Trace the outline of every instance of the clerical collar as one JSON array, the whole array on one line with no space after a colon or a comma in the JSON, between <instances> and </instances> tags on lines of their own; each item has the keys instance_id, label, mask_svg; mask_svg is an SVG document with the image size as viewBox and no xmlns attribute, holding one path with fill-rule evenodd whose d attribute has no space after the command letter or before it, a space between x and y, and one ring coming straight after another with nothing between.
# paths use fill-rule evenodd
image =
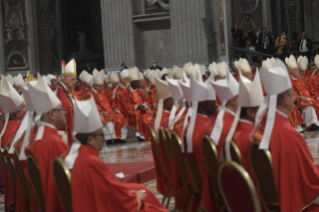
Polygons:
<instances>
[{"instance_id":1,"label":"clerical collar","mask_svg":"<svg viewBox=\"0 0 319 212\"><path fill-rule=\"evenodd\" d=\"M290 75L290 76L293 80L297 80L299 78L294 78L294 77Z\"/></svg>"},{"instance_id":2,"label":"clerical collar","mask_svg":"<svg viewBox=\"0 0 319 212\"><path fill-rule=\"evenodd\" d=\"M288 115L287 115L281 111L277 109L276 108L276 112L285 117L286 118L288 118Z\"/></svg>"},{"instance_id":3,"label":"clerical collar","mask_svg":"<svg viewBox=\"0 0 319 212\"><path fill-rule=\"evenodd\" d=\"M95 90L93 86L92 89L95 93L97 93L99 92Z\"/></svg>"},{"instance_id":4,"label":"clerical collar","mask_svg":"<svg viewBox=\"0 0 319 212\"><path fill-rule=\"evenodd\" d=\"M137 90L136 88L135 90L130 86L131 93L132 92L136 92Z\"/></svg>"},{"instance_id":5,"label":"clerical collar","mask_svg":"<svg viewBox=\"0 0 319 212\"><path fill-rule=\"evenodd\" d=\"M57 130L57 128L53 125L49 123L45 122L42 122L42 124L53 129Z\"/></svg>"},{"instance_id":6,"label":"clerical collar","mask_svg":"<svg viewBox=\"0 0 319 212\"><path fill-rule=\"evenodd\" d=\"M236 114L232 111L225 107L225 110L229 113L235 116Z\"/></svg>"},{"instance_id":7,"label":"clerical collar","mask_svg":"<svg viewBox=\"0 0 319 212\"><path fill-rule=\"evenodd\" d=\"M204 117L207 117L208 119L208 116L200 113L198 113L196 114Z\"/></svg>"},{"instance_id":8,"label":"clerical collar","mask_svg":"<svg viewBox=\"0 0 319 212\"><path fill-rule=\"evenodd\" d=\"M239 119L240 123L241 122L252 124L254 125L254 123L248 120L244 119Z\"/></svg>"},{"instance_id":9,"label":"clerical collar","mask_svg":"<svg viewBox=\"0 0 319 212\"><path fill-rule=\"evenodd\" d=\"M119 85L124 89L125 89L125 86L122 84Z\"/></svg>"},{"instance_id":10,"label":"clerical collar","mask_svg":"<svg viewBox=\"0 0 319 212\"><path fill-rule=\"evenodd\" d=\"M163 110L164 112L169 113L171 112L167 110Z\"/></svg>"},{"instance_id":11,"label":"clerical collar","mask_svg":"<svg viewBox=\"0 0 319 212\"><path fill-rule=\"evenodd\" d=\"M84 87L86 91L87 89L87 91L91 89Z\"/></svg>"}]
</instances>

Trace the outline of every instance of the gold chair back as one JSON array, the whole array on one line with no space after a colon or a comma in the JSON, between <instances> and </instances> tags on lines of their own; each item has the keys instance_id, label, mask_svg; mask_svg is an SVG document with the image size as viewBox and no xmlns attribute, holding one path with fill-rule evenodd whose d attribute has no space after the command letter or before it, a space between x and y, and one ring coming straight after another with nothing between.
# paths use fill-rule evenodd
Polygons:
<instances>
[{"instance_id":1,"label":"gold chair back","mask_svg":"<svg viewBox=\"0 0 319 212\"><path fill-rule=\"evenodd\" d=\"M216 197L220 199L220 195L218 195L219 187L218 178L219 158L218 151L216 146L208 135L205 135L202 140L202 145L204 157L206 164L212 188Z\"/></svg>"},{"instance_id":2,"label":"gold chair back","mask_svg":"<svg viewBox=\"0 0 319 212\"><path fill-rule=\"evenodd\" d=\"M17 189L17 177L16 175L14 162L12 158L6 157L7 161L7 163L9 170L10 174L14 184L15 190Z\"/></svg>"},{"instance_id":3,"label":"gold chair back","mask_svg":"<svg viewBox=\"0 0 319 212\"><path fill-rule=\"evenodd\" d=\"M41 210L41 212L45 212L46 208L45 205L45 201L43 191L42 182L39 167L37 162L34 157L30 154L27 157L27 161L28 169L32 184Z\"/></svg>"},{"instance_id":4,"label":"gold chair back","mask_svg":"<svg viewBox=\"0 0 319 212\"><path fill-rule=\"evenodd\" d=\"M162 139L163 144L165 148L166 152L167 155L171 166L173 166L172 155L171 145L170 142L171 144L170 138L171 140L170 136L171 137L169 132L167 133L166 129L165 129L162 127L160 127L160 131Z\"/></svg>"},{"instance_id":5,"label":"gold chair back","mask_svg":"<svg viewBox=\"0 0 319 212\"><path fill-rule=\"evenodd\" d=\"M53 161L53 170L55 182L62 204L63 202L64 211L67 212L72 212L72 200L71 181L71 175L70 171L66 165L61 158L55 158Z\"/></svg>"},{"instance_id":6,"label":"gold chair back","mask_svg":"<svg viewBox=\"0 0 319 212\"><path fill-rule=\"evenodd\" d=\"M240 151L238 147L234 141L232 140L230 144L231 144L230 147L231 160L236 162L240 165L243 166L244 164L242 156ZM225 149L227 148L225 148L226 142L224 142L223 153L224 160L226 155Z\"/></svg>"},{"instance_id":7,"label":"gold chair back","mask_svg":"<svg viewBox=\"0 0 319 212\"><path fill-rule=\"evenodd\" d=\"M18 174L23 186L25 193L28 204L30 205L31 199L31 189L27 178L26 175L24 168L21 168L19 165L19 154L18 150L15 150L14 155L14 160L15 164Z\"/></svg>"},{"instance_id":8,"label":"gold chair back","mask_svg":"<svg viewBox=\"0 0 319 212\"><path fill-rule=\"evenodd\" d=\"M227 206L228 210L234 212L243 212L241 211L250 212L261 212L261 208L258 199L257 193L254 185L251 179L248 174L244 169L244 168L237 163L232 161L230 162L225 162L220 166L218 175L218 179L223 196Z\"/></svg>"},{"instance_id":9,"label":"gold chair back","mask_svg":"<svg viewBox=\"0 0 319 212\"><path fill-rule=\"evenodd\" d=\"M192 190L192 188L190 186L190 179L186 164L184 159L181 154L181 148L182 142L179 136L176 132L172 132L171 135L171 140L173 149L173 153L179 169L184 186L186 187L190 190Z\"/></svg>"},{"instance_id":10,"label":"gold chair back","mask_svg":"<svg viewBox=\"0 0 319 212\"><path fill-rule=\"evenodd\" d=\"M259 148L260 141L254 141L250 147L250 160L256 180L257 180L258 187L262 197L263 206L266 210L270 210L277 206L276 212L278 210L278 206L280 206L279 201L276 184L273 169L272 157L269 150L263 150Z\"/></svg>"},{"instance_id":11,"label":"gold chair back","mask_svg":"<svg viewBox=\"0 0 319 212\"><path fill-rule=\"evenodd\" d=\"M5 173L3 174L7 174L7 161L5 156L4 155L2 150L0 150L0 161L2 169L2 171Z\"/></svg>"},{"instance_id":12,"label":"gold chair back","mask_svg":"<svg viewBox=\"0 0 319 212\"><path fill-rule=\"evenodd\" d=\"M153 157L157 157L158 160L160 164L160 167L164 175L167 176L166 172L165 171L161 156L159 146L159 142L155 133L151 125L149 125L149 127L151 138L152 145L155 151L155 155L153 155Z\"/></svg>"}]
</instances>

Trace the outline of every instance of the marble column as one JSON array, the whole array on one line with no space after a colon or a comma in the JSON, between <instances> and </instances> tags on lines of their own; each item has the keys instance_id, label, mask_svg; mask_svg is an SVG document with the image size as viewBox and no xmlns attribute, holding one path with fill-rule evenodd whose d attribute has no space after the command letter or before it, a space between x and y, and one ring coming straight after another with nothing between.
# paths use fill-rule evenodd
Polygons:
<instances>
[{"instance_id":1,"label":"marble column","mask_svg":"<svg viewBox=\"0 0 319 212\"><path fill-rule=\"evenodd\" d=\"M40 71L39 58L39 53L38 44L37 39L38 41L37 26L37 21L36 2L33 0L25 0L25 12L27 24L27 35L29 44L28 45L28 54L29 68L30 72L34 74L39 71Z\"/></svg>"},{"instance_id":2,"label":"marble column","mask_svg":"<svg viewBox=\"0 0 319 212\"><path fill-rule=\"evenodd\" d=\"M127 0L102 0L101 3L102 25L103 33L104 57L106 70L119 70L119 65L123 60L127 66L135 66L134 43L133 25L132 14L132 5L131 1Z\"/></svg>"},{"instance_id":3,"label":"marble column","mask_svg":"<svg viewBox=\"0 0 319 212\"><path fill-rule=\"evenodd\" d=\"M176 65L182 65L190 61L197 63L204 64L208 64L208 54L207 41L203 25L202 19L206 17L205 4L205 0L175 0L170 2L171 29L173 60Z\"/></svg>"},{"instance_id":4,"label":"marble column","mask_svg":"<svg viewBox=\"0 0 319 212\"><path fill-rule=\"evenodd\" d=\"M271 1L269 0L262 0L262 8L263 22L263 26L261 27L266 27L268 31L271 31L272 29L272 23L271 18L272 14L271 9Z\"/></svg>"},{"instance_id":5,"label":"marble column","mask_svg":"<svg viewBox=\"0 0 319 212\"><path fill-rule=\"evenodd\" d=\"M1 14L0 16L0 24L1 22L0 29L0 73L1 75L4 74L6 69L5 68L5 55L3 45L4 47L4 37L3 26L2 22L3 24L3 18ZM2 8L2 2L0 2L0 9L1 13L3 11Z\"/></svg>"},{"instance_id":6,"label":"marble column","mask_svg":"<svg viewBox=\"0 0 319 212\"><path fill-rule=\"evenodd\" d=\"M308 34L307 36L313 40L311 41L319 41L319 12L318 14L319 8L319 2L316 0L308 0L304 1L304 12L305 30Z\"/></svg>"}]
</instances>

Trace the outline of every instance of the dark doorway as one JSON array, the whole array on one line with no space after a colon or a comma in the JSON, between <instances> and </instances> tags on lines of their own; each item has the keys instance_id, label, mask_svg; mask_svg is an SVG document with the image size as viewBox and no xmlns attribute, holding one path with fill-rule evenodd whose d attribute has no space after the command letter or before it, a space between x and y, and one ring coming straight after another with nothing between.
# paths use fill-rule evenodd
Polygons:
<instances>
[{"instance_id":1,"label":"dark doorway","mask_svg":"<svg viewBox=\"0 0 319 212\"><path fill-rule=\"evenodd\" d=\"M78 72L86 69L86 64L90 63L93 68L101 69L104 67L103 52L102 26L101 15L101 11L100 0L66 0L62 2L62 14L63 34L64 52L64 56L65 60L76 59ZM80 44L79 37L84 43Z\"/></svg>"}]
</instances>

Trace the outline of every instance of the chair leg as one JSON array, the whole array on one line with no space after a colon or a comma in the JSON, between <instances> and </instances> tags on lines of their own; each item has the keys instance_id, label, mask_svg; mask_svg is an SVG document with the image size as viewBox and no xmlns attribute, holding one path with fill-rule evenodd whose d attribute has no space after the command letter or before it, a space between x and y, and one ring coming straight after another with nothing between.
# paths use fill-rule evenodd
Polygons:
<instances>
[{"instance_id":1,"label":"chair leg","mask_svg":"<svg viewBox=\"0 0 319 212\"><path fill-rule=\"evenodd\" d=\"M165 192L163 197L162 204L163 206L164 204L166 199L170 186L170 182L168 182Z\"/></svg>"},{"instance_id":2,"label":"chair leg","mask_svg":"<svg viewBox=\"0 0 319 212\"><path fill-rule=\"evenodd\" d=\"M191 212L193 205L193 204L195 197L195 193L193 193L191 197L190 202L189 201L187 212Z\"/></svg>"},{"instance_id":3,"label":"chair leg","mask_svg":"<svg viewBox=\"0 0 319 212\"><path fill-rule=\"evenodd\" d=\"M169 194L167 203L166 204L166 209L168 209L169 205L173 192L174 189L172 185L171 188L171 189Z\"/></svg>"}]
</instances>

